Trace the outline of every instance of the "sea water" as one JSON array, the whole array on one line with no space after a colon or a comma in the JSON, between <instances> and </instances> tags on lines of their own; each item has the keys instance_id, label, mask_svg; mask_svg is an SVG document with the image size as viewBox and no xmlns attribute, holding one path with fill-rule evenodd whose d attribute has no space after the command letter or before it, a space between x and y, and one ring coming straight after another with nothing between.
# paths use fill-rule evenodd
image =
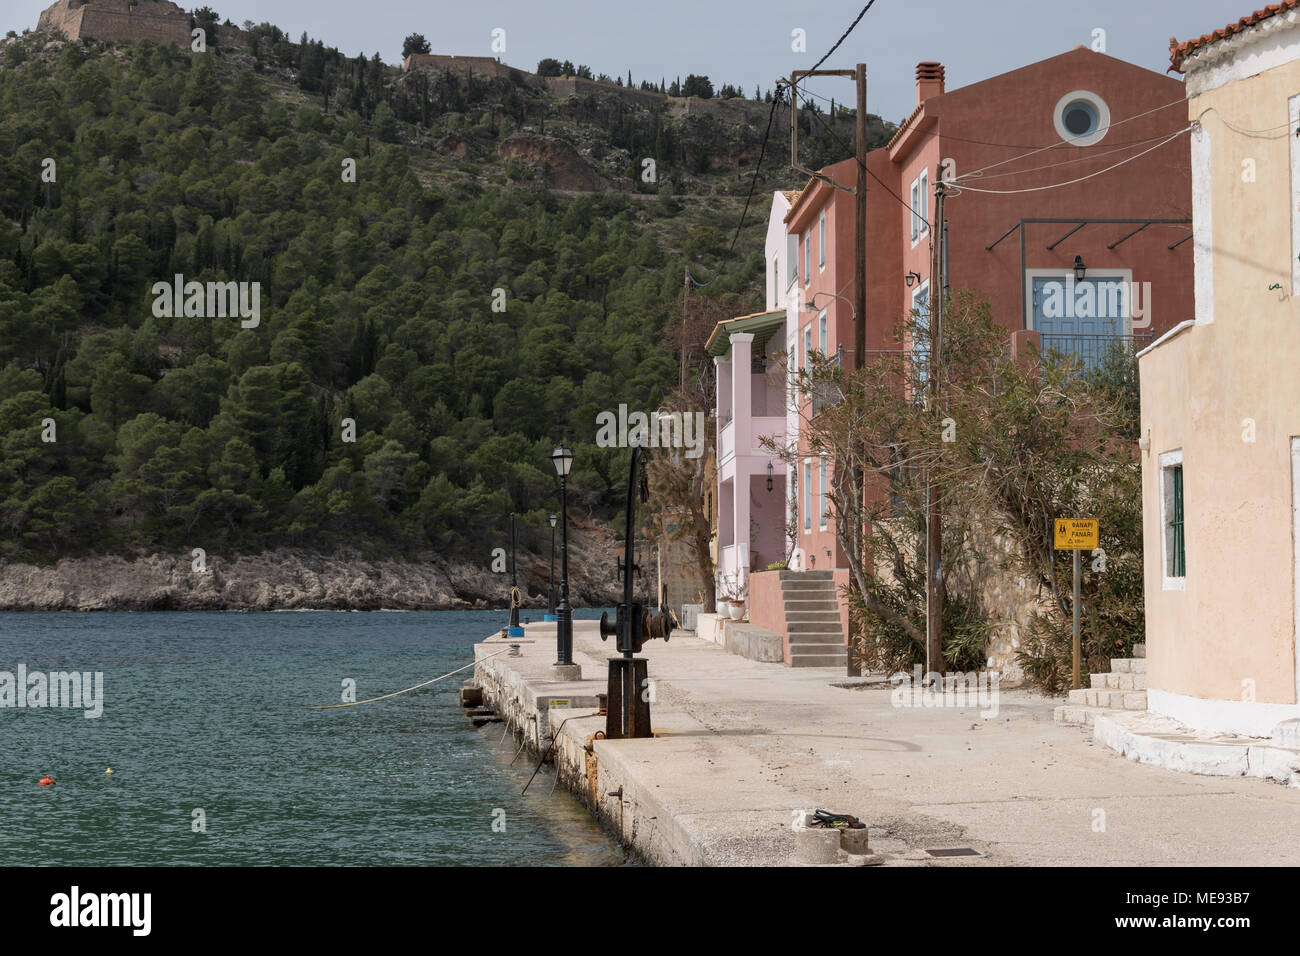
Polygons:
<instances>
[{"instance_id":1,"label":"sea water","mask_svg":"<svg viewBox=\"0 0 1300 956\"><path fill-rule=\"evenodd\" d=\"M616 846L544 768L524 796L520 792L537 764L498 723L474 730L458 702L458 690L472 669L408 694L358 706L322 710L305 707L381 696L439 676L472 661L472 646L506 624L505 611L391 613L305 612L0 613L0 672L102 672L102 713L96 718L75 707L0 707L0 865L617 865L622 859ZM36 785L48 773L56 785Z\"/></svg>"}]
</instances>

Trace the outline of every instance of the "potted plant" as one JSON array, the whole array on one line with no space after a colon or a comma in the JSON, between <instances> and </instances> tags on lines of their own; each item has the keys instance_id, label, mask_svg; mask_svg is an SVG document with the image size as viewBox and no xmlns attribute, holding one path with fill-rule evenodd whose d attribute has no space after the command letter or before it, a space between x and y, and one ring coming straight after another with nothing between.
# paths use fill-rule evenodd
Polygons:
<instances>
[{"instance_id":1,"label":"potted plant","mask_svg":"<svg viewBox=\"0 0 1300 956\"><path fill-rule=\"evenodd\" d=\"M747 588L744 584L729 582L723 590L723 599L728 603L728 611L730 619L739 621L745 616Z\"/></svg>"}]
</instances>

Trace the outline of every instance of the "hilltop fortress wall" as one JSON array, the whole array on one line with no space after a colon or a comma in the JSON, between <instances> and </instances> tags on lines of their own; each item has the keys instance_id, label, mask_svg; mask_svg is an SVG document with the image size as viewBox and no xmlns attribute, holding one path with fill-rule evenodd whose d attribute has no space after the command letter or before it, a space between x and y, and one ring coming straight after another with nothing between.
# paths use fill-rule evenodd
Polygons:
<instances>
[{"instance_id":1,"label":"hilltop fortress wall","mask_svg":"<svg viewBox=\"0 0 1300 956\"><path fill-rule=\"evenodd\" d=\"M61 31L69 40L91 39L130 42L146 38L162 44L174 42L183 47L190 43L190 17L183 9L168 0L60 0L41 13L37 29Z\"/></svg>"}]
</instances>

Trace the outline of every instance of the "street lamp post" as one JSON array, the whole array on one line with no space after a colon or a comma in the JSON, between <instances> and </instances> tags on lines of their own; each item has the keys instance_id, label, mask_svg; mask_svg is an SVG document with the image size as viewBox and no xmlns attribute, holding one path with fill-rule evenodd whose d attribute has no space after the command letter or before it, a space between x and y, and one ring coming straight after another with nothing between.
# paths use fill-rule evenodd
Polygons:
<instances>
[{"instance_id":1,"label":"street lamp post","mask_svg":"<svg viewBox=\"0 0 1300 956\"><path fill-rule=\"evenodd\" d=\"M510 516L511 552L511 584L509 626L512 629L519 629L519 603L515 597L518 593L517 584L517 564L516 559L517 537L516 517L513 511Z\"/></svg>"},{"instance_id":2,"label":"street lamp post","mask_svg":"<svg viewBox=\"0 0 1300 956\"><path fill-rule=\"evenodd\" d=\"M551 543L550 576L548 588L549 620L556 621L555 589L554 585L555 569L555 530L559 516L553 513L548 516L552 532Z\"/></svg>"},{"instance_id":3,"label":"street lamp post","mask_svg":"<svg viewBox=\"0 0 1300 956\"><path fill-rule=\"evenodd\" d=\"M562 444L553 451L551 457L560 481L561 513L560 517L561 533L560 553L561 557L560 601L556 608L557 630L557 667L566 668L573 667L572 652L573 638L572 610L569 604L567 569L567 478L573 462L573 453L566 445Z\"/></svg>"}]
</instances>

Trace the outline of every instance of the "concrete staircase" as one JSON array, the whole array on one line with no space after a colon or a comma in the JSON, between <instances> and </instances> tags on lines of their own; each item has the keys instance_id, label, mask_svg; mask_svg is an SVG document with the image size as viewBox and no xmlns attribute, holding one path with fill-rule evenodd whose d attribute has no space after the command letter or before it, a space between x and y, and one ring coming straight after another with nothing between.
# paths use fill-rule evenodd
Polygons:
<instances>
[{"instance_id":1,"label":"concrete staircase","mask_svg":"<svg viewBox=\"0 0 1300 956\"><path fill-rule=\"evenodd\" d=\"M1146 676L1146 644L1136 644L1133 658L1111 658L1111 670L1107 673L1089 674L1090 688L1070 690L1068 703L1054 708L1054 719L1059 722L1092 726L1097 715L1121 711L1147 711Z\"/></svg>"},{"instance_id":2,"label":"concrete staircase","mask_svg":"<svg viewBox=\"0 0 1300 956\"><path fill-rule=\"evenodd\" d=\"M847 667L847 646L841 627L837 594L831 571L813 571L795 572L783 571L780 576L787 631L789 635L790 665L794 667Z\"/></svg>"}]
</instances>

